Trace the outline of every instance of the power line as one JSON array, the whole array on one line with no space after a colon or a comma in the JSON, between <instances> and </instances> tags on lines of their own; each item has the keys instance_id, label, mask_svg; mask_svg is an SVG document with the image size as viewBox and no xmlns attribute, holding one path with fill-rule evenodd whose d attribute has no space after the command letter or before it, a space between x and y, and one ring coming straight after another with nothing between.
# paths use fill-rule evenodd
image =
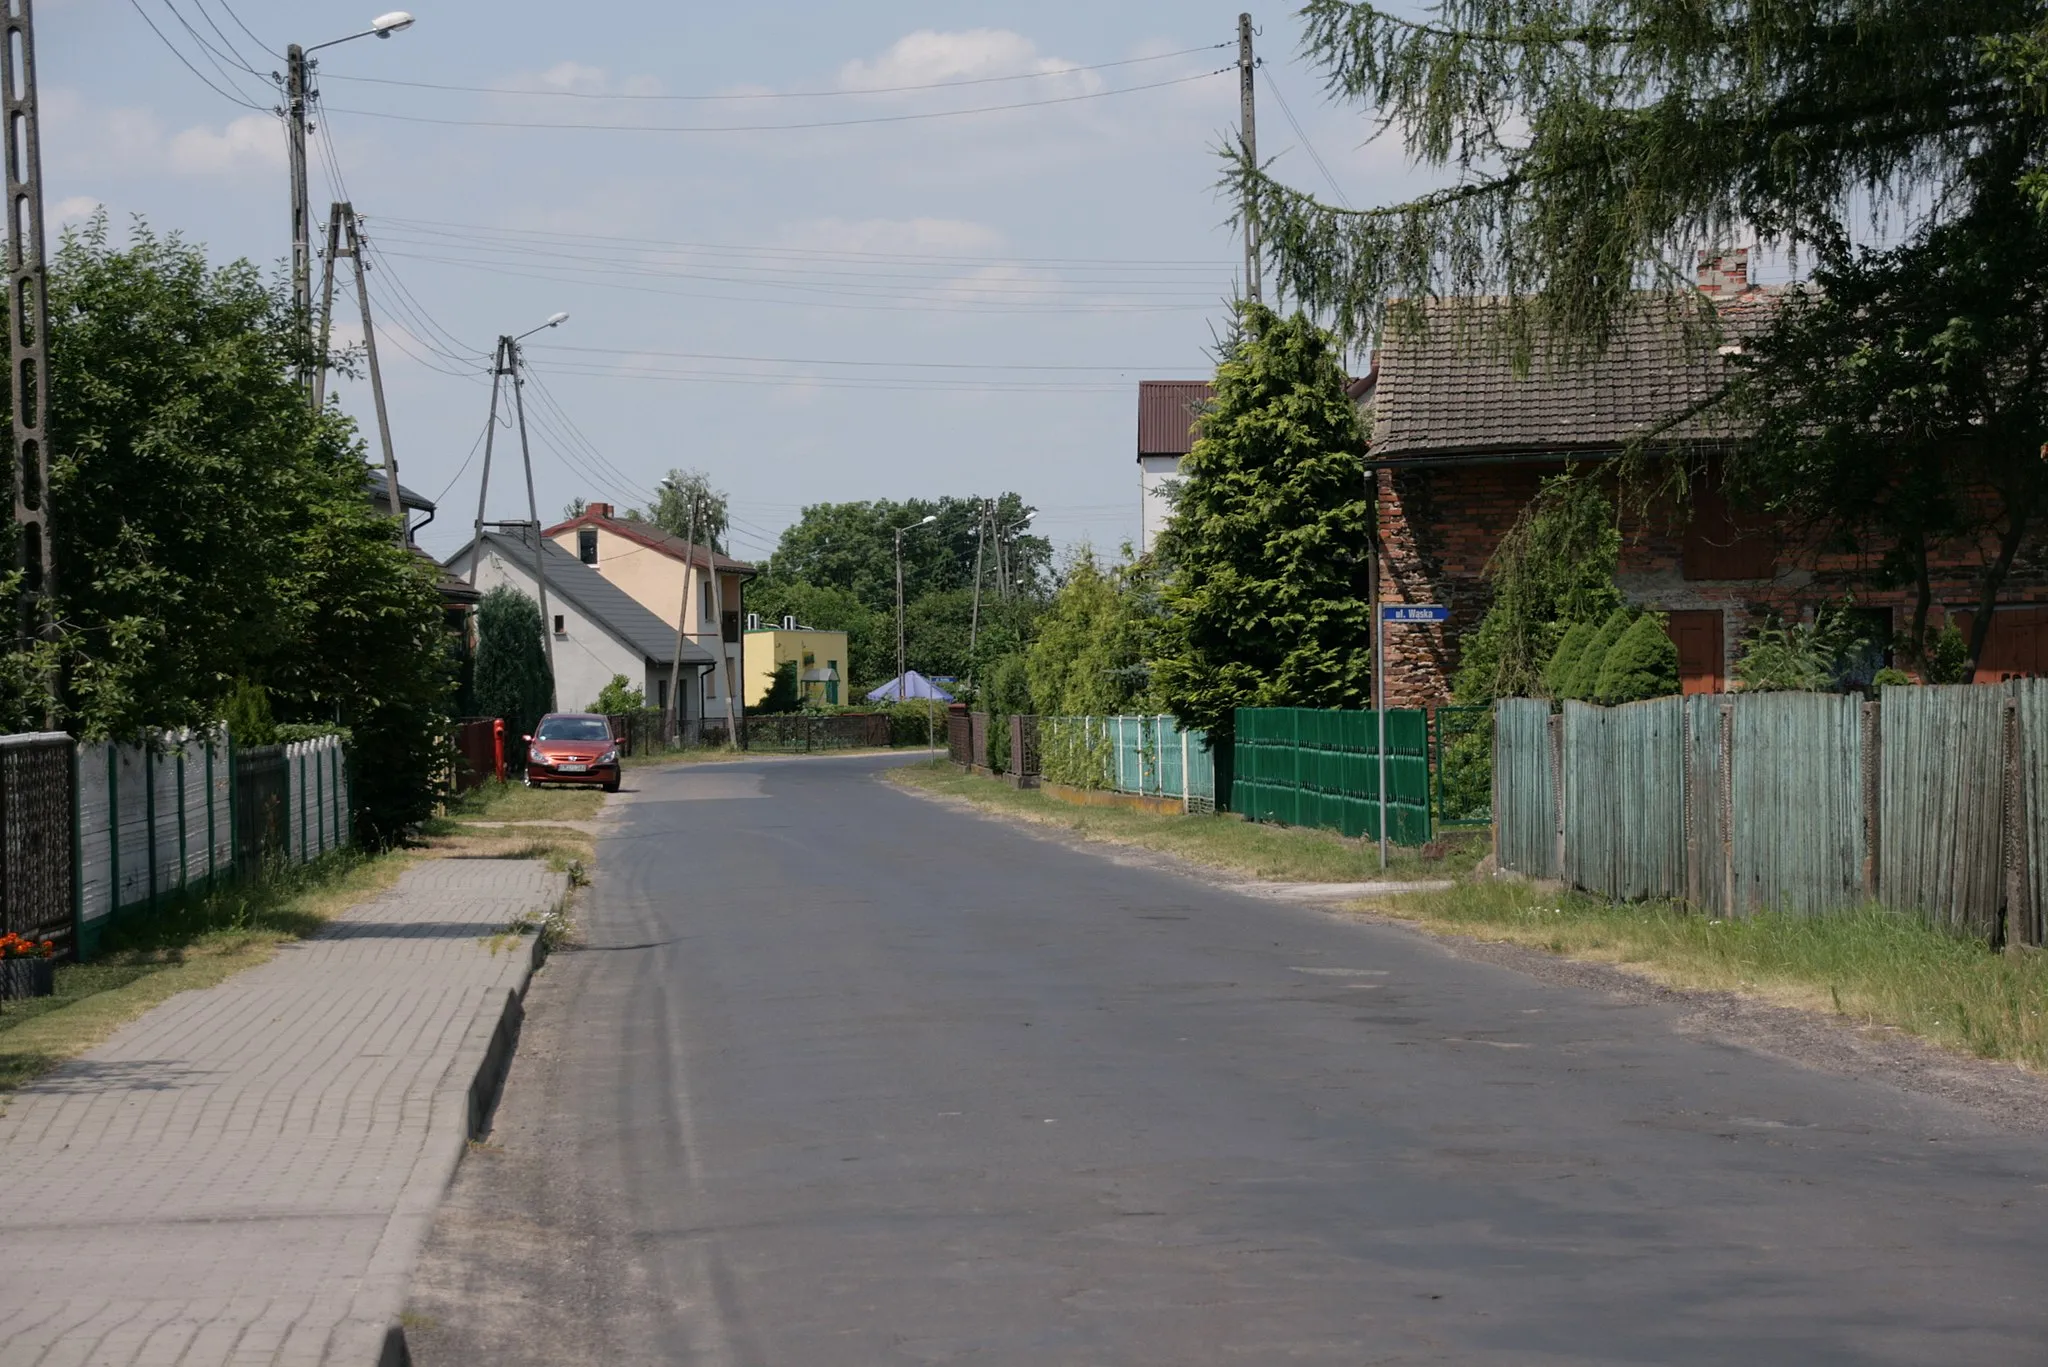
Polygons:
<instances>
[{"instance_id":1,"label":"power line","mask_svg":"<svg viewBox=\"0 0 2048 1367\"><path fill-rule=\"evenodd\" d=\"M254 33L241 19L228 0L216 0L236 25L255 43L259 50L268 55L275 55L274 50Z\"/></svg>"},{"instance_id":2,"label":"power line","mask_svg":"<svg viewBox=\"0 0 2048 1367\"><path fill-rule=\"evenodd\" d=\"M760 256L905 263L921 262L938 265L1055 265L1121 267L1197 268L1211 272L1226 264L1207 259L1056 257L1015 257L914 252L908 253L687 242L671 240L513 228L438 220L380 216L380 222L402 227L458 230L461 234L492 234L533 239L545 243L617 243L710 253L731 253Z\"/></svg>"},{"instance_id":3,"label":"power line","mask_svg":"<svg viewBox=\"0 0 2048 1367\"><path fill-rule=\"evenodd\" d=\"M163 32L143 9L138 0L129 0L130 5L162 43L182 65L211 90L233 103L260 112L267 113L273 111L218 86L187 59L183 53Z\"/></svg>"},{"instance_id":4,"label":"power line","mask_svg":"<svg viewBox=\"0 0 2048 1367\"><path fill-rule=\"evenodd\" d=\"M204 50L223 59L248 74L264 79L264 74L253 67L233 49L233 45L213 21L210 15L197 0L193 0L195 8L228 50L224 52L212 46L184 17L172 0L162 0L165 6L185 29Z\"/></svg>"},{"instance_id":5,"label":"power line","mask_svg":"<svg viewBox=\"0 0 2048 1367\"><path fill-rule=\"evenodd\" d=\"M1353 207L1341 186L1311 141L1286 100L1277 83L1268 74L1265 87L1275 98L1305 151L1320 170L1339 200L1347 210Z\"/></svg>"},{"instance_id":6,"label":"power line","mask_svg":"<svg viewBox=\"0 0 2048 1367\"><path fill-rule=\"evenodd\" d=\"M487 419L465 460L434 500L437 505L446 499L448 494L460 480L475 458L482 445L484 438L494 418Z\"/></svg>"},{"instance_id":7,"label":"power line","mask_svg":"<svg viewBox=\"0 0 2048 1367\"><path fill-rule=\"evenodd\" d=\"M1029 316L1066 313L1093 314L1126 314L1172 312L1207 312L1216 305L1176 304L1109 306L1099 301L1086 305L1051 305L1035 308L1015 304L996 306L970 301L906 298L900 295L859 303L667 289L649 285L590 278L593 272L568 268L552 273L516 270L501 264L424 254L393 251L386 255L518 278L573 283L599 288L730 303L791 305L796 307L926 313L936 311Z\"/></svg>"},{"instance_id":8,"label":"power line","mask_svg":"<svg viewBox=\"0 0 2048 1367\"><path fill-rule=\"evenodd\" d=\"M548 344L534 348L542 351L637 356L654 356L680 359L775 364L963 370L1083 372L1125 373L1135 371L1153 372L1167 370L1213 370L1212 366L1197 365L1159 366L934 362L775 357L668 351L639 348L614 348Z\"/></svg>"},{"instance_id":9,"label":"power line","mask_svg":"<svg viewBox=\"0 0 2048 1367\"><path fill-rule=\"evenodd\" d=\"M1000 292L1035 292L1053 284L1070 284L1094 293L1112 284L1131 294L1186 294L1216 277L1222 267L1211 263L1198 268L1174 268L1174 275L1147 273L1140 268L1120 268L1114 274L1128 278L1120 282L1095 279L1065 280L1049 266L1001 265L971 267L967 264L907 262L904 270L876 269L900 264L893 261L830 261L825 265L811 265L803 258L784 261L762 253L762 264L750 264L744 251L706 252L701 262L689 249L646 249L596 244L491 239L489 235L399 226L393 230L398 244L437 251L459 247L471 253L577 261L639 273L698 274L708 271L738 272L747 277L776 275L795 283L906 281L931 286L967 287ZM994 270L1012 272L995 280L977 273ZM1081 272L1107 273L1107 268L1080 267ZM733 276L701 276L708 279L733 280ZM748 278L737 283L776 283Z\"/></svg>"},{"instance_id":10,"label":"power line","mask_svg":"<svg viewBox=\"0 0 2048 1367\"><path fill-rule=\"evenodd\" d=\"M438 91L524 97L653 102L726 102L829 98L906 93L1059 77L1162 61L1227 47L1225 42L1148 56L1087 65L1075 65L1032 72L885 87L864 87L802 92L746 92L717 94L602 93L561 89L539 90L447 84L363 76L331 75L329 79Z\"/></svg>"},{"instance_id":11,"label":"power line","mask_svg":"<svg viewBox=\"0 0 2048 1367\"><path fill-rule=\"evenodd\" d=\"M1229 67L1145 84L1043 99L964 109L869 116L860 118L757 125L656 125L487 120L452 118L344 108L343 113L394 121L444 126L539 130L703 134L790 131L916 122L1074 103L1165 88L1206 79L1236 69Z\"/></svg>"}]
</instances>

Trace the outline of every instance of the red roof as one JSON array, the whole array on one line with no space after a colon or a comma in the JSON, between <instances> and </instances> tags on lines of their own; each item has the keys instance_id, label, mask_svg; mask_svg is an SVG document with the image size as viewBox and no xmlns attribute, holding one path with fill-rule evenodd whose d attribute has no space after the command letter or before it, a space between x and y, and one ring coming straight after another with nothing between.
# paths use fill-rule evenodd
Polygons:
<instances>
[{"instance_id":1,"label":"red roof","mask_svg":"<svg viewBox=\"0 0 2048 1367\"><path fill-rule=\"evenodd\" d=\"M1138 456L1184 456L1191 450L1197 435L1196 428L1201 412L1213 397L1213 384L1209 381L1141 381L1139 388Z\"/></svg>"},{"instance_id":2,"label":"red roof","mask_svg":"<svg viewBox=\"0 0 2048 1367\"><path fill-rule=\"evenodd\" d=\"M591 504L583 514L545 529L543 535L551 539L568 530L588 526L600 528L678 561L686 560L696 566L712 565L744 575L756 573L754 566L721 554L713 554L702 541L691 544L652 523L612 516L609 504Z\"/></svg>"}]
</instances>

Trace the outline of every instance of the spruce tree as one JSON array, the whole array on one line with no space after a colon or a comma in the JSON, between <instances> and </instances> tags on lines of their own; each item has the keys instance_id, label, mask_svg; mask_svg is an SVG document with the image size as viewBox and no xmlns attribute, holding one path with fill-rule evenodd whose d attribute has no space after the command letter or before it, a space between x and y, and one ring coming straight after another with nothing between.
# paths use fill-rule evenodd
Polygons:
<instances>
[{"instance_id":1,"label":"spruce tree","mask_svg":"<svg viewBox=\"0 0 2048 1367\"><path fill-rule=\"evenodd\" d=\"M1214 406L1201 418L1199 438L1182 466L1180 493L1159 556L1172 569L1162 595L1169 612L1154 670L1158 694L1182 723L1227 740L1237 708L1249 706L1367 707L1370 696L1369 510L1364 495L1364 437L1335 340L1303 317L1283 318L1257 304L1245 304L1216 375Z\"/></svg>"},{"instance_id":2,"label":"spruce tree","mask_svg":"<svg viewBox=\"0 0 2048 1367\"><path fill-rule=\"evenodd\" d=\"M1602 704L1613 705L1667 696L1679 692L1678 651L1667 633L1662 614L1646 613L1636 618L1605 653L1595 688L1594 699Z\"/></svg>"},{"instance_id":3,"label":"spruce tree","mask_svg":"<svg viewBox=\"0 0 2048 1367\"><path fill-rule=\"evenodd\" d=\"M1633 611L1625 606L1614 610L1591 637L1573 668L1564 688L1558 695L1559 699L1597 701L1601 674L1608 653L1629 627L1633 619Z\"/></svg>"}]
</instances>

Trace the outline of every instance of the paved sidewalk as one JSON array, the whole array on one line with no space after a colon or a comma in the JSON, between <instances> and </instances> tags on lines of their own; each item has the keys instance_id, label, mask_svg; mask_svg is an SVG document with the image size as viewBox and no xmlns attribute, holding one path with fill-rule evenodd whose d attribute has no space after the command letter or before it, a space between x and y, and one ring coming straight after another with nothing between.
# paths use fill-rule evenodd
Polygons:
<instances>
[{"instance_id":1,"label":"paved sidewalk","mask_svg":"<svg viewBox=\"0 0 2048 1367\"><path fill-rule=\"evenodd\" d=\"M16 1094L0 1119L0 1367L88 1364L334 1364L363 1367L378 1363L428 1227L469 1135L471 1092L514 995L531 973L533 939L491 938L517 915L557 904L565 881L536 861L448 860L418 864L389 892L351 911L317 939L284 948L272 962L158 1006L93 1051Z\"/></svg>"}]
</instances>

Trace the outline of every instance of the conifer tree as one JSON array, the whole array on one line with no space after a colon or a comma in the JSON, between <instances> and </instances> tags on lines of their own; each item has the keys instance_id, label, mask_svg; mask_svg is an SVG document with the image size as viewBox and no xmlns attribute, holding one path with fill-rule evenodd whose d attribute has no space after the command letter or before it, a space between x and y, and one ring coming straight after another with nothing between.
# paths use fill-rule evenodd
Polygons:
<instances>
[{"instance_id":1,"label":"conifer tree","mask_svg":"<svg viewBox=\"0 0 2048 1367\"><path fill-rule=\"evenodd\" d=\"M1162 596L1169 611L1154 669L1158 694L1181 722L1227 740L1238 706L1365 707L1371 705L1369 518L1363 467L1365 440L1334 338L1299 315L1285 319L1256 304L1245 304L1216 374L1214 406L1201 418L1199 438L1181 468L1182 488L1158 554L1172 568Z\"/></svg>"}]
</instances>

